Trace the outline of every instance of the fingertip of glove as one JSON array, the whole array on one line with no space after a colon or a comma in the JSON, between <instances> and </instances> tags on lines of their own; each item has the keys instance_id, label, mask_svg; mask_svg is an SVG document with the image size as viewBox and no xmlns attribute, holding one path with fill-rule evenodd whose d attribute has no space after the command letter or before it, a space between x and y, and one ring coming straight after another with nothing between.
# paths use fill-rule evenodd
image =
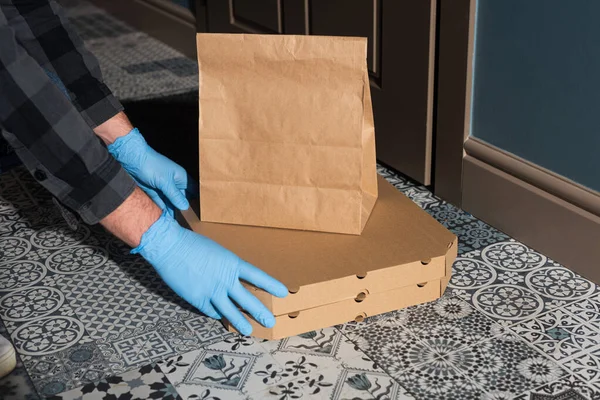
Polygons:
<instances>
[{"instance_id":1,"label":"fingertip of glove","mask_svg":"<svg viewBox=\"0 0 600 400\"><path fill-rule=\"evenodd\" d=\"M275 316L269 315L262 318L261 324L267 328L273 328L275 325L276 321L274 317Z\"/></svg>"},{"instance_id":2,"label":"fingertip of glove","mask_svg":"<svg viewBox=\"0 0 600 400\"><path fill-rule=\"evenodd\" d=\"M177 208L180 210L185 210L189 209L190 205L188 200L184 198L181 199L177 201Z\"/></svg>"},{"instance_id":3,"label":"fingertip of glove","mask_svg":"<svg viewBox=\"0 0 600 400\"><path fill-rule=\"evenodd\" d=\"M281 284L273 288L271 291L272 294L279 298L285 298L289 293L289 291L285 285Z\"/></svg>"},{"instance_id":4,"label":"fingertip of glove","mask_svg":"<svg viewBox=\"0 0 600 400\"><path fill-rule=\"evenodd\" d=\"M247 323L243 324L241 324L241 326L236 327L240 333L241 334L244 336L250 336L252 333L252 327Z\"/></svg>"},{"instance_id":5,"label":"fingertip of glove","mask_svg":"<svg viewBox=\"0 0 600 400\"><path fill-rule=\"evenodd\" d=\"M221 320L222 318L221 316L216 313L210 312L203 312L204 314L210 318L217 320Z\"/></svg>"}]
</instances>

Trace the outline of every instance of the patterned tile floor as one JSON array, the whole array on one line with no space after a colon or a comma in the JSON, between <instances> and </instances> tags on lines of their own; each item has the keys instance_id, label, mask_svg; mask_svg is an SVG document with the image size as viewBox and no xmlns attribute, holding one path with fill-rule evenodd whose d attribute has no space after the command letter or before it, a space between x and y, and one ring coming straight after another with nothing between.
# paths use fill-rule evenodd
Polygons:
<instances>
[{"instance_id":1,"label":"patterned tile floor","mask_svg":"<svg viewBox=\"0 0 600 400\"><path fill-rule=\"evenodd\" d=\"M0 175L0 333L13 341L19 353L18 369L0 382L0 399L219 399L460 399L581 400L600 399L600 291L597 286L553 261L432 195L428 190L380 166L378 172L460 238L460 248L449 289L438 301L278 341L266 341L229 334L216 322L201 315L176 298L142 259L129 255L127 247L98 227L81 226L73 232L64 224L47 193L20 167ZM70 14L89 45L99 55L111 87L123 98L145 98L189 90L195 90L196 72L182 56L87 4L70 0Z\"/></svg>"},{"instance_id":2,"label":"patterned tile floor","mask_svg":"<svg viewBox=\"0 0 600 400\"><path fill-rule=\"evenodd\" d=\"M217 323L197 313L176 298L142 259L128 254L127 247L98 227L81 226L75 233L65 225L45 191L21 168L0 175L0 333L11 338L19 353L19 368L0 382L0 398L13 399L48 397L59 399L263 399L600 399L600 292L594 284L433 196L429 191L380 166L379 173L460 237L462 244L448 292L438 301L282 340L266 341L229 334Z\"/></svg>"}]
</instances>

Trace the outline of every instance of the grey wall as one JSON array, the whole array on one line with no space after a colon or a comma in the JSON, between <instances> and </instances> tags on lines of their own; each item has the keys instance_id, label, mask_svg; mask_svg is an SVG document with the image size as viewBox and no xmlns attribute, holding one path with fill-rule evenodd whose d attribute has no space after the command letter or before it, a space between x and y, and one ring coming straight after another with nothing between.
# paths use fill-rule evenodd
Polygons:
<instances>
[{"instance_id":1,"label":"grey wall","mask_svg":"<svg viewBox=\"0 0 600 400\"><path fill-rule=\"evenodd\" d=\"M475 46L475 67L472 122L472 135L600 192L600 0L478 0Z\"/></svg>"}]
</instances>

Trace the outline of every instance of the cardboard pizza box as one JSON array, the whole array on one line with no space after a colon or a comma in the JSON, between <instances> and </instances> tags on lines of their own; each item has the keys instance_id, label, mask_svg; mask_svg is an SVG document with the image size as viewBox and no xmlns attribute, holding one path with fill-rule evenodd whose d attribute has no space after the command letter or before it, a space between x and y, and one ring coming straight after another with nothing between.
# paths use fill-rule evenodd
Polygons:
<instances>
[{"instance_id":1,"label":"cardboard pizza box","mask_svg":"<svg viewBox=\"0 0 600 400\"><path fill-rule=\"evenodd\" d=\"M266 328L252 319L249 315L245 314L253 327L252 336L270 340L276 340L352 321L360 322L368 317L397 310L411 306L424 303L438 299L444 291L441 279L417 284L371 295L364 292L359 293L355 299L350 299L318 307L277 316L274 328ZM227 329L231 332L237 332L228 322L224 321Z\"/></svg>"},{"instance_id":2,"label":"cardboard pizza box","mask_svg":"<svg viewBox=\"0 0 600 400\"><path fill-rule=\"evenodd\" d=\"M442 295L450 278L452 265L457 253L457 238L434 219L384 179L378 176L379 198L361 236L203 222L198 217L198 202L179 216L180 222L197 232L212 239L285 284L291 293L285 298L277 298L246 283L248 289L276 315L277 325L272 331L255 325L253 335L270 339L304 332L352 320L363 314L369 316L432 300ZM356 302L357 297L365 295L364 301Z\"/></svg>"}]
</instances>

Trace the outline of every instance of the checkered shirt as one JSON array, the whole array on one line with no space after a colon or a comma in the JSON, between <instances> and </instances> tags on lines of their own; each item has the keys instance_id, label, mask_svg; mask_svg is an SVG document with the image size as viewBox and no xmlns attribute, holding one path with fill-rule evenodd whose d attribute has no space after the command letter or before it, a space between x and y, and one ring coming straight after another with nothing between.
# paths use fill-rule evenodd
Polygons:
<instances>
[{"instance_id":1,"label":"checkered shirt","mask_svg":"<svg viewBox=\"0 0 600 400\"><path fill-rule=\"evenodd\" d=\"M94 224L116 209L133 191L135 183L117 161L109 155L105 146L92 130L122 110L122 106L103 82L97 60L84 46L82 41L73 30L59 5L54 0L0 0L0 128L4 137L15 150L23 163L39 182L64 204L79 214L86 223ZM58 77L67 89L68 97L63 94L45 71Z\"/></svg>"}]
</instances>

